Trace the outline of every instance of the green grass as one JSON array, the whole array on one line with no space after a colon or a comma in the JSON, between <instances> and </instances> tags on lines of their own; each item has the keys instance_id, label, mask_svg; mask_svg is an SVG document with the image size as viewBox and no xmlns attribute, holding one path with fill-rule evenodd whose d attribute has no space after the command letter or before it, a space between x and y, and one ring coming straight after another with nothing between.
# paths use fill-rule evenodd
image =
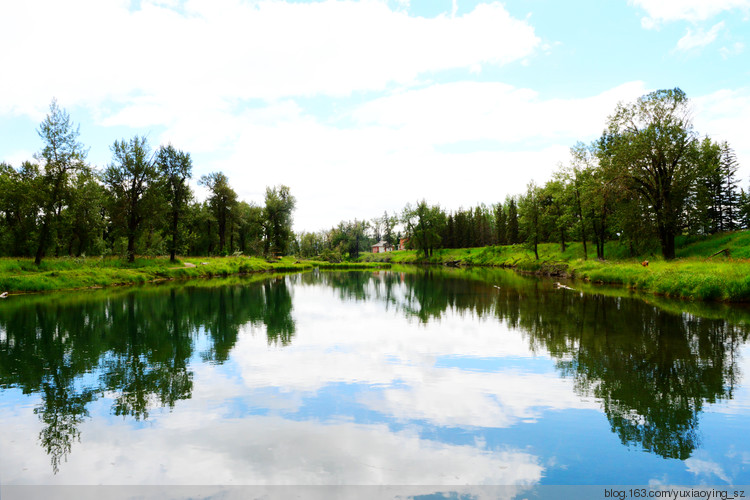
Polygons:
<instances>
[{"instance_id":1,"label":"green grass","mask_svg":"<svg viewBox=\"0 0 750 500\"><path fill-rule=\"evenodd\" d=\"M616 284L630 289L672 297L706 301L750 302L750 231L741 231L709 237L679 237L677 243L677 259L668 262L663 260L655 249L635 258L629 257L629 248L617 242L609 242L605 249L606 261L595 261L593 244L588 246L589 260L583 260L583 246L579 243L572 243L562 253L558 244L549 243L539 245L539 260L535 260L533 252L521 245L437 250L426 260L422 254L412 250L362 255L358 261L337 263L302 261L287 257L274 262L252 257L190 257L171 264L167 258L142 258L130 263L118 258L49 258L37 268L31 259L0 258L0 292L30 292L112 286L182 279L266 272L291 272L313 269L375 269L397 264L440 264L457 261L464 266L510 267L520 271L535 273L562 272L585 282ZM722 249L729 249L730 257L723 254L711 257ZM651 262L647 268L640 264L645 258ZM185 267L184 263L191 263L196 267Z\"/></svg>"},{"instance_id":2,"label":"green grass","mask_svg":"<svg viewBox=\"0 0 750 500\"><path fill-rule=\"evenodd\" d=\"M628 247L618 242L608 242L605 248L605 261L595 260L595 247L590 244L588 249L589 259L583 260L583 247L581 243L572 243L561 253L559 244L549 243L538 245L539 260L535 259L533 252L521 245L437 250L428 258L413 250L376 254L368 254L362 257L362 261L378 261L407 264L441 264L456 261L465 266L487 266L510 267L520 271L545 274L550 272L561 273L593 283L621 285L631 289L677 298L706 301L750 302L750 231L740 231L708 237L681 237L677 239L677 259L665 262L656 248L636 257L630 257ZM730 256L713 254L728 248ZM650 261L647 267L640 264L644 259Z\"/></svg>"},{"instance_id":3,"label":"green grass","mask_svg":"<svg viewBox=\"0 0 750 500\"><path fill-rule=\"evenodd\" d=\"M351 262L334 263L311 261L299 261L292 257L285 257L272 263L261 258L251 257L195 257L183 258L172 264L167 258L140 258L131 263L119 258L108 258L90 257L86 258L46 258L39 267L30 259L0 258L0 292L32 292L102 287L138 284L176 279L184 279L267 272L297 272L317 267L323 269L376 269L391 266L387 263L377 262L373 263ZM196 267L185 267L185 263L191 263Z\"/></svg>"},{"instance_id":4,"label":"green grass","mask_svg":"<svg viewBox=\"0 0 750 500\"><path fill-rule=\"evenodd\" d=\"M321 269L329 269L336 270L334 269L347 270L370 270L388 268L392 267L390 262L344 262L334 263L322 261L304 261L307 263Z\"/></svg>"},{"instance_id":5,"label":"green grass","mask_svg":"<svg viewBox=\"0 0 750 500\"><path fill-rule=\"evenodd\" d=\"M171 264L167 258L142 258L130 263L118 258L100 258L96 257L82 259L64 258L52 258L44 260L40 266L36 267L31 259L0 259L0 291L15 292L31 292L111 286L161 281L165 280L220 276L261 272L270 272L299 271L313 268L312 264L298 262L291 256L272 263L260 258L244 257L224 257L210 258L204 257L186 258ZM185 267L185 262L196 265L194 267Z\"/></svg>"}]
</instances>

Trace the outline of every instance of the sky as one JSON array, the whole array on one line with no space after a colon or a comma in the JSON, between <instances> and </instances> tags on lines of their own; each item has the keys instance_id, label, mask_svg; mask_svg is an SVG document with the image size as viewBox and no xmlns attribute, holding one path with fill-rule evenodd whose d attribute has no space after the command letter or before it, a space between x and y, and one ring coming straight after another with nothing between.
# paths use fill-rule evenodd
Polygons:
<instances>
[{"instance_id":1,"label":"sky","mask_svg":"<svg viewBox=\"0 0 750 500\"><path fill-rule=\"evenodd\" d=\"M153 148L168 143L192 154L197 197L206 197L196 179L211 172L224 171L240 199L262 205L266 186L288 185L297 201L294 230L315 231L332 227L342 220L367 219L400 212L406 204L424 199L449 210L499 202L524 191L528 181L546 182L559 165L569 162L569 149L579 141L589 143L599 136L618 102L630 102L653 90L680 87L692 102L694 130L715 140L728 141L739 157L741 188L750 188L750 0L506 0L359 0L1 0L0 160L18 166L43 147L37 131L54 97L80 127L80 140L89 148L88 163L102 169L112 161L111 143L144 134Z\"/></svg>"}]
</instances>

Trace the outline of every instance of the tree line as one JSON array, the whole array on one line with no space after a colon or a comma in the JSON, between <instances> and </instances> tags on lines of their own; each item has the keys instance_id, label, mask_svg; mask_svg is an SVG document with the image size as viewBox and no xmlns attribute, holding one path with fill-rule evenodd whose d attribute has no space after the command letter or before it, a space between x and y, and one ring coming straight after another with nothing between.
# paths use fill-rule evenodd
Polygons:
<instances>
[{"instance_id":1,"label":"tree line","mask_svg":"<svg viewBox=\"0 0 750 500\"><path fill-rule=\"evenodd\" d=\"M292 222L295 200L287 186L267 187L263 206L239 200L226 175L218 171L201 177L197 183L208 188L209 196L204 202L196 201L189 182L192 177L193 164L190 154L167 144L152 150L146 138L141 136L115 141L111 147L113 161L101 171L86 163L87 149L78 141L79 129L72 123L68 114L53 99L48 114L37 130L44 145L35 156L36 162L26 161L18 168L0 162L0 256L34 257L38 265L45 256L122 255L132 262L136 255L169 255L174 262L176 255L226 255L236 253L273 255L287 252L293 239Z\"/></svg>"},{"instance_id":2,"label":"tree line","mask_svg":"<svg viewBox=\"0 0 750 500\"><path fill-rule=\"evenodd\" d=\"M267 188L264 206L239 201L225 174L216 171L200 178L198 183L209 190L208 200L197 202L188 183L193 174L190 155L169 145L151 150L144 136L115 142L112 146L113 161L101 171L86 165L86 149L78 141L78 130L54 100L38 132L44 143L34 162L26 161L18 169L0 163L0 256L34 256L38 264L45 255L125 255L132 261L135 255L226 255L236 253L255 255L292 254L335 261L358 256L380 240L396 248L402 237L427 257L437 248L461 248L525 243L537 256L540 242L558 242L563 252L571 241L582 242L584 259L591 253L603 260L606 241L618 241L633 256L659 250L667 260L675 257L675 238L679 235L705 235L750 228L750 194L739 188L737 157L728 143L697 135L691 120L689 102L684 92L677 88L652 92L631 103L620 103L608 118L601 136L589 144L579 143L571 148L569 162L559 167L543 186L530 181L525 192L505 198L504 202L449 211L423 200L375 218L344 221L328 230L294 234L291 227L295 201L287 186Z\"/></svg>"},{"instance_id":3,"label":"tree line","mask_svg":"<svg viewBox=\"0 0 750 500\"><path fill-rule=\"evenodd\" d=\"M600 259L605 258L605 241L619 241L632 257L657 250L667 259L675 258L675 238L679 235L705 235L750 228L750 194L739 188L737 157L729 144L698 135L691 122L689 101L681 88L654 91L630 103L620 103L608 118L602 136L589 144L579 143L570 149L570 162L559 167L543 186L531 181L524 192L491 206L482 205L450 212L423 200L406 206L400 214L366 221L343 222L328 231L301 235L300 248L303 254L348 253L355 256L369 245L381 239L395 244L392 228L399 224L412 247L428 257L436 248L460 248L523 243L538 256L538 245L543 242L557 242L564 253L570 241L582 242L584 259L592 252Z\"/></svg>"}]
</instances>

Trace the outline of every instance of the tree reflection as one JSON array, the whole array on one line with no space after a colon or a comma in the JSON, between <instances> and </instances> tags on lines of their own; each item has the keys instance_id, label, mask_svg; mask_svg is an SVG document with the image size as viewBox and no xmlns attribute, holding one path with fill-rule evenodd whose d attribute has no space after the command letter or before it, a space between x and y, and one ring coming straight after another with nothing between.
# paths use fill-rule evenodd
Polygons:
<instances>
[{"instance_id":1,"label":"tree reflection","mask_svg":"<svg viewBox=\"0 0 750 500\"><path fill-rule=\"evenodd\" d=\"M71 451L73 443L80 439L80 426L88 416L87 406L102 396L113 398L111 410L114 415L146 420L154 408L172 408L181 400L190 398L193 390L193 374L189 366L200 333L209 341L201 358L218 363L226 361L237 340L240 329L246 324L265 325L269 342L290 343L295 331L291 296L284 277L260 283L241 286L207 287L164 287L109 293L75 293L5 303L0 311L0 388L16 387L26 394L38 394L42 401L35 411L44 426L39 436L40 443L49 455L54 474Z\"/></svg>"},{"instance_id":2,"label":"tree reflection","mask_svg":"<svg viewBox=\"0 0 750 500\"><path fill-rule=\"evenodd\" d=\"M193 385L192 359L221 363L227 361L240 333L246 325L264 327L269 345L286 346L292 342L297 329L293 317L293 285L329 285L342 301L382 301L386 308L423 323L440 320L447 313L494 318L523 333L532 350L551 354L561 375L572 378L579 395L598 398L613 430L625 445L636 445L663 457L687 459L699 444L698 419L706 404L731 397L739 376L736 366L737 351L748 335L746 324L669 311L635 299L606 297L552 289L551 283L508 274L479 271L458 273L437 268L405 272L310 273L291 277L276 277L256 283L219 286L173 286L98 293L59 295L4 303L0 311L0 388L18 387L26 394L38 394L42 401L35 411L44 426L38 437L56 472L81 436L79 428L88 416L87 405L104 396L112 399L111 412L124 418L145 419L157 408L171 409L180 401L191 397Z\"/></svg>"},{"instance_id":3,"label":"tree reflection","mask_svg":"<svg viewBox=\"0 0 750 500\"><path fill-rule=\"evenodd\" d=\"M289 345L295 332L295 323L291 315L292 305L292 296L287 286L285 278L278 278L272 281L267 281L263 284L264 296L264 305L262 321L266 326L266 332L269 344L273 344Z\"/></svg>"},{"instance_id":4,"label":"tree reflection","mask_svg":"<svg viewBox=\"0 0 750 500\"><path fill-rule=\"evenodd\" d=\"M699 444L698 418L705 404L730 398L739 376L736 365L736 354L741 344L747 340L748 328L741 323L732 324L722 319L701 318L687 313L670 312L637 299L610 297L553 289L552 283L507 274L457 273L437 268L425 268L413 272L384 274L348 273L329 277L321 274L317 279L340 289L343 298L383 300L403 313L424 323L440 319L449 310L454 313L496 318L525 334L532 351L549 353L555 360L561 375L574 378L576 390L581 396L598 398L613 430L625 445L637 445L662 457L687 459Z\"/></svg>"}]
</instances>

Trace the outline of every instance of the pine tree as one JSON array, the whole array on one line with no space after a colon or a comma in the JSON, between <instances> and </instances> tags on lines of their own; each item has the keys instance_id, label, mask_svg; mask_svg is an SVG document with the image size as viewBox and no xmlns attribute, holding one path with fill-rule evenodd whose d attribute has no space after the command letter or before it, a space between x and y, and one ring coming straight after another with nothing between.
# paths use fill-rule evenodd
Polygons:
<instances>
[{"instance_id":1,"label":"pine tree","mask_svg":"<svg viewBox=\"0 0 750 500\"><path fill-rule=\"evenodd\" d=\"M495 226L497 241L497 245L507 245L507 220L506 214L503 208L502 204L498 203L495 210Z\"/></svg>"},{"instance_id":2,"label":"pine tree","mask_svg":"<svg viewBox=\"0 0 750 500\"><path fill-rule=\"evenodd\" d=\"M721 199L723 226L725 230L732 231L736 229L738 224L738 215L737 210L739 202L739 195L737 191L737 181L736 176L739 166L734 152L726 141L721 144L720 157L720 162L722 179L721 186L722 190Z\"/></svg>"},{"instance_id":3,"label":"pine tree","mask_svg":"<svg viewBox=\"0 0 750 500\"><path fill-rule=\"evenodd\" d=\"M516 203L514 198L510 198L508 202L507 214L507 239L509 244L516 244L520 242L519 237L519 228L518 215Z\"/></svg>"}]
</instances>

